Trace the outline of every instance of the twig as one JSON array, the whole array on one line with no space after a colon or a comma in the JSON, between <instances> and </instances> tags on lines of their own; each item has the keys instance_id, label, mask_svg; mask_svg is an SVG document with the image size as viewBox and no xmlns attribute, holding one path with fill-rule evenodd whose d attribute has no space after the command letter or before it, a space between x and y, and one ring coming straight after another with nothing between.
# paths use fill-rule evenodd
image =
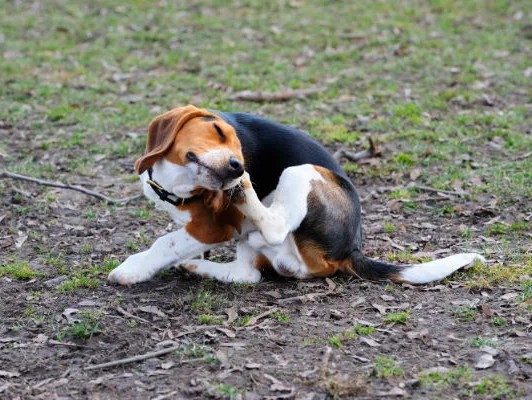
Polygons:
<instances>
[{"instance_id":1,"label":"twig","mask_svg":"<svg viewBox=\"0 0 532 400\"><path fill-rule=\"evenodd\" d=\"M296 98L301 99L322 91L326 88L320 87L312 87L305 89L289 89L284 91L278 92L252 91L246 90L237 92L230 96L229 100L257 102L284 102Z\"/></svg>"},{"instance_id":2,"label":"twig","mask_svg":"<svg viewBox=\"0 0 532 400\"><path fill-rule=\"evenodd\" d=\"M249 327L255 325L258 321L260 319L266 317L275 312L279 309L275 307L271 309L255 316L250 318L246 324L244 325L247 327Z\"/></svg>"},{"instance_id":3,"label":"twig","mask_svg":"<svg viewBox=\"0 0 532 400\"><path fill-rule=\"evenodd\" d=\"M14 173L5 170L0 172L0 178L8 178L25 181L32 182L40 185L72 190L80 192L85 194L91 196L98 198L104 201L108 204L120 204L124 205L131 201L135 200L143 196L142 195L138 195L120 199L111 198L102 194L98 192L87 189L81 186L75 185L66 184L59 182L54 182L30 177Z\"/></svg>"},{"instance_id":4,"label":"twig","mask_svg":"<svg viewBox=\"0 0 532 400\"><path fill-rule=\"evenodd\" d=\"M119 313L125 316L139 321L143 323L151 324L150 321L147 320L130 313L119 306L116 309Z\"/></svg>"},{"instance_id":5,"label":"twig","mask_svg":"<svg viewBox=\"0 0 532 400\"><path fill-rule=\"evenodd\" d=\"M147 353L126 358L112 361L100 364L92 365L84 368L84 370L90 370L99 369L117 366L145 360L167 354L180 349L183 345L176 345L171 347L152 352Z\"/></svg>"},{"instance_id":6,"label":"twig","mask_svg":"<svg viewBox=\"0 0 532 400\"><path fill-rule=\"evenodd\" d=\"M417 185L412 188L417 189L423 191L438 193L441 193L455 196L459 196L459 197L463 196L463 194L455 191L446 190L442 190L430 187Z\"/></svg>"},{"instance_id":7,"label":"twig","mask_svg":"<svg viewBox=\"0 0 532 400\"><path fill-rule=\"evenodd\" d=\"M342 158L346 158L350 161L356 162L362 159L375 157L381 155L380 149L376 146L371 137L368 137L369 149L364 150L356 153L350 152L343 148L334 153L333 157L338 161Z\"/></svg>"},{"instance_id":8,"label":"twig","mask_svg":"<svg viewBox=\"0 0 532 400\"><path fill-rule=\"evenodd\" d=\"M79 348L90 349L94 350L94 348L89 346L82 345L75 343L59 341L51 339L46 342L50 345L55 345L68 347Z\"/></svg>"},{"instance_id":9,"label":"twig","mask_svg":"<svg viewBox=\"0 0 532 400\"><path fill-rule=\"evenodd\" d=\"M279 299L275 302L280 305L284 305L294 303L305 303L308 301L312 301L316 299L321 297L325 297L331 294L333 292L331 291L326 291L328 292L323 292L311 293L297 296L293 297Z\"/></svg>"}]
</instances>

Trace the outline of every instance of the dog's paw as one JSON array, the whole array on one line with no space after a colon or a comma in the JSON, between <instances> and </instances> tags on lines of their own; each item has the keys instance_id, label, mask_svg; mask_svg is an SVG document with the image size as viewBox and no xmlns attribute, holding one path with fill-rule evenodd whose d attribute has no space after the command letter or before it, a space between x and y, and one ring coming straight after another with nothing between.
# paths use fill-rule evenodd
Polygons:
<instances>
[{"instance_id":1,"label":"dog's paw","mask_svg":"<svg viewBox=\"0 0 532 400\"><path fill-rule=\"evenodd\" d=\"M120 265L109 273L108 278L107 278L110 282L123 285L131 285L149 280L153 275L150 270L150 269L146 264L142 253L136 254L129 257Z\"/></svg>"},{"instance_id":2,"label":"dog's paw","mask_svg":"<svg viewBox=\"0 0 532 400\"><path fill-rule=\"evenodd\" d=\"M289 230L284 219L280 217L272 215L271 218L266 219L259 224L260 231L265 240L269 245L273 246L282 244L285 240L288 234L289 234Z\"/></svg>"},{"instance_id":3,"label":"dog's paw","mask_svg":"<svg viewBox=\"0 0 532 400\"><path fill-rule=\"evenodd\" d=\"M249 246L256 250L259 250L264 247L268 245L265 239L262 234L258 231L254 231L254 232L249 233L247 240Z\"/></svg>"}]
</instances>

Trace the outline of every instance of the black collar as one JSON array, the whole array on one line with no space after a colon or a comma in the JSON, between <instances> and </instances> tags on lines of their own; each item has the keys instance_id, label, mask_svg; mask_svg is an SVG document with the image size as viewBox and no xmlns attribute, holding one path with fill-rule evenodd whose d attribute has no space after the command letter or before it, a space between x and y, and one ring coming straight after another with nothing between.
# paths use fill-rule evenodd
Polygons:
<instances>
[{"instance_id":1,"label":"black collar","mask_svg":"<svg viewBox=\"0 0 532 400\"><path fill-rule=\"evenodd\" d=\"M183 205L195 200L200 196L194 195L190 197L186 198L182 198L175 195L167 191L158 183L152 179L152 168L147 169L149 178L147 182L162 201L165 201L175 206Z\"/></svg>"}]
</instances>

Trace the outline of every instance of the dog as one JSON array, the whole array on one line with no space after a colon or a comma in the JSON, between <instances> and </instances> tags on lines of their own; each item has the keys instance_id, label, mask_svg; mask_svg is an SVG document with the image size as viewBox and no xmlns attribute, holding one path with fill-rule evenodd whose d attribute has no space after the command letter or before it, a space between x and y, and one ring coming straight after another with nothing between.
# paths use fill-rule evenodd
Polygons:
<instances>
[{"instance_id":1,"label":"dog","mask_svg":"<svg viewBox=\"0 0 532 400\"><path fill-rule=\"evenodd\" d=\"M274 269L280 276L297 278L324 277L343 272L365 279L421 284L439 280L483 257L475 253L464 253L421 264L396 265L367 258L362 252L362 222L359 196L351 181L326 149L306 133L251 114L212 111L189 105L173 109L157 117L150 123L145 154L136 161L135 168L140 177L145 195L159 208L168 212L179 229L158 238L148 250L130 256L109 274L108 280L125 286L146 281L159 272L177 265L192 273L226 282L258 283L265 269ZM226 243L235 238L237 253L235 261L222 263L196 258L208 250Z\"/></svg>"}]
</instances>

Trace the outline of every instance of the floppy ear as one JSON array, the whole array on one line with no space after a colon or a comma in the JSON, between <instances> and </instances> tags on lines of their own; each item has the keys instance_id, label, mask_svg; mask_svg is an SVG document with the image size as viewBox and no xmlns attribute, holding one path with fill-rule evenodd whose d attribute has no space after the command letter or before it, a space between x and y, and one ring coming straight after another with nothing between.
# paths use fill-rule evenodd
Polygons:
<instances>
[{"instance_id":1,"label":"floppy ear","mask_svg":"<svg viewBox=\"0 0 532 400\"><path fill-rule=\"evenodd\" d=\"M209 116L213 115L204 109L200 109L189 104L188 106L175 108L153 119L150 124L148 130L148 136L145 154L135 161L135 169L138 174L141 174L149 168L169 150L174 141L177 134L184 124L191 119L202 116Z\"/></svg>"}]
</instances>

